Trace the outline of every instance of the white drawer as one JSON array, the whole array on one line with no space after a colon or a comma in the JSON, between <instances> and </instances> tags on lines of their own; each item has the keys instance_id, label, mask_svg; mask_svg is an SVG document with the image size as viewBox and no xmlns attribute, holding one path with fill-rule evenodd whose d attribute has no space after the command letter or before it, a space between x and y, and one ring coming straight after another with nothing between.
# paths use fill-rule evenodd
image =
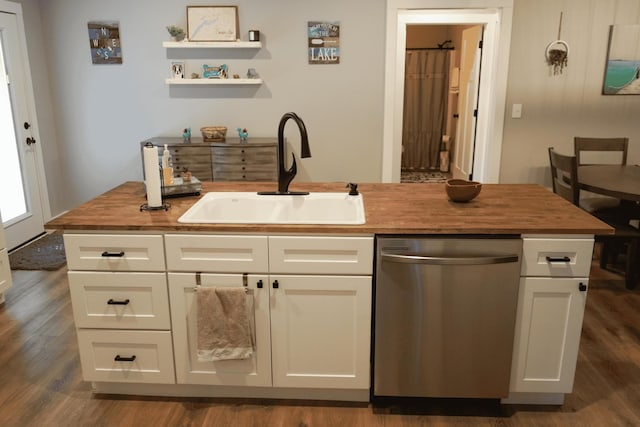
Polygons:
<instances>
[{"instance_id":1,"label":"white drawer","mask_svg":"<svg viewBox=\"0 0 640 427\"><path fill-rule=\"evenodd\" d=\"M521 274L525 276L583 277L589 277L593 248L593 239L583 238L572 239L568 238L523 238L523 256Z\"/></svg>"},{"instance_id":2,"label":"white drawer","mask_svg":"<svg viewBox=\"0 0 640 427\"><path fill-rule=\"evenodd\" d=\"M206 271L223 273L230 272L265 273L268 268L268 241L266 236L237 236L215 235L188 235L170 234L165 236L167 267L169 271Z\"/></svg>"},{"instance_id":3,"label":"white drawer","mask_svg":"<svg viewBox=\"0 0 640 427\"><path fill-rule=\"evenodd\" d=\"M273 236L269 238L269 270L271 274L280 273L325 274L325 275L344 274L373 275L373 237L343 237Z\"/></svg>"},{"instance_id":4,"label":"white drawer","mask_svg":"<svg viewBox=\"0 0 640 427\"><path fill-rule=\"evenodd\" d=\"M163 239L161 235L118 235L96 234L64 234L64 240L68 266L68 270L95 270L118 271L165 271Z\"/></svg>"},{"instance_id":5,"label":"white drawer","mask_svg":"<svg viewBox=\"0 0 640 427\"><path fill-rule=\"evenodd\" d=\"M12 286L11 272L8 255L8 250L3 248L0 252L0 292L3 292Z\"/></svg>"},{"instance_id":6,"label":"white drawer","mask_svg":"<svg viewBox=\"0 0 640 427\"><path fill-rule=\"evenodd\" d=\"M79 329L77 333L83 377L86 381L96 381L175 384L175 377L171 335L169 331L120 331Z\"/></svg>"},{"instance_id":7,"label":"white drawer","mask_svg":"<svg viewBox=\"0 0 640 427\"><path fill-rule=\"evenodd\" d=\"M170 329L169 303L166 277L165 273L112 273L69 271L68 276L75 322L76 326L80 328L148 329Z\"/></svg>"}]
</instances>

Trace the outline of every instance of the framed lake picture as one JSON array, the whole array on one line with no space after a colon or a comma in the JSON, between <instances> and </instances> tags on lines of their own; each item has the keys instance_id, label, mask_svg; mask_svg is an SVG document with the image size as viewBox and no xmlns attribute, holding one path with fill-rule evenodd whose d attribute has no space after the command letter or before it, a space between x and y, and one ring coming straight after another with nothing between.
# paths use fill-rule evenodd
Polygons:
<instances>
[{"instance_id":1,"label":"framed lake picture","mask_svg":"<svg viewBox=\"0 0 640 427\"><path fill-rule=\"evenodd\" d=\"M608 95L640 95L640 25L613 25L610 30L609 47L606 66L603 89L603 94Z\"/></svg>"},{"instance_id":2,"label":"framed lake picture","mask_svg":"<svg viewBox=\"0 0 640 427\"><path fill-rule=\"evenodd\" d=\"M236 6L187 6L187 36L189 41L236 41L238 30L238 15Z\"/></svg>"}]
</instances>

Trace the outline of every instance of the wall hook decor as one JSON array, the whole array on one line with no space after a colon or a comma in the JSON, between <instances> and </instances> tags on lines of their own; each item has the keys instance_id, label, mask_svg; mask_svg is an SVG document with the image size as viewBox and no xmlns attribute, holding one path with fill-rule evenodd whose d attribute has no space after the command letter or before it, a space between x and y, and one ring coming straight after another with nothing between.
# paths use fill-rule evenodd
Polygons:
<instances>
[{"instance_id":1,"label":"wall hook decor","mask_svg":"<svg viewBox=\"0 0 640 427\"><path fill-rule=\"evenodd\" d=\"M558 31L558 39L548 44L545 53L546 60L548 65L553 67L553 75L562 74L563 68L567 66L568 62L569 47L566 41L561 39L561 34L563 13L561 11L560 15L560 19Z\"/></svg>"}]
</instances>

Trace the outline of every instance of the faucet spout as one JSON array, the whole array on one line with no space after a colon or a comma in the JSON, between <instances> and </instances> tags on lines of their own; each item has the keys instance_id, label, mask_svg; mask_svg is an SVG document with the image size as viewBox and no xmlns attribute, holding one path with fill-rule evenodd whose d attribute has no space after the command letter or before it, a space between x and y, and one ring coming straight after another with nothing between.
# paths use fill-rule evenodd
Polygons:
<instances>
[{"instance_id":1,"label":"faucet spout","mask_svg":"<svg viewBox=\"0 0 640 427\"><path fill-rule=\"evenodd\" d=\"M293 119L297 125L300 132L301 142L301 149L300 156L303 158L311 157L306 127L304 123L296 113L288 112L283 115L279 123L278 132L278 149L277 153L278 159L278 192L260 192L257 194L268 195L305 195L309 192L291 192L287 189L297 173L297 166L295 156L292 152L292 166L287 170L285 166L285 150L284 131L286 123L289 119Z\"/></svg>"}]
</instances>

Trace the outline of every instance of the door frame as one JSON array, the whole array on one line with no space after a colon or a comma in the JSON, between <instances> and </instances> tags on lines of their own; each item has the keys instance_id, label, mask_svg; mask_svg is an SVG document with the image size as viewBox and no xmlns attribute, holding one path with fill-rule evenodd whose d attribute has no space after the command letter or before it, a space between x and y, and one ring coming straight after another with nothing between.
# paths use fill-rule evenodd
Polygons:
<instances>
[{"instance_id":1,"label":"door frame","mask_svg":"<svg viewBox=\"0 0 640 427\"><path fill-rule=\"evenodd\" d=\"M34 186L38 189L38 194L29 196L37 198L41 207L43 223L50 219L51 215L42 150L42 140L40 137L36 109L35 97L32 80L32 76L28 54L24 17L21 4L4 0L0 0L0 11L8 14L12 14L16 16L17 26L18 47L21 55L20 60L22 62L23 82L23 87L25 94L25 101L28 117L24 118L15 118L21 121L27 121L32 125L27 131L21 126L16 127L16 137L18 141L23 141L28 137L34 138L37 142L37 146L34 150L34 157L36 181ZM9 240L7 244L11 247Z\"/></svg>"},{"instance_id":2,"label":"door frame","mask_svg":"<svg viewBox=\"0 0 640 427\"><path fill-rule=\"evenodd\" d=\"M387 0L386 47L382 172L382 182L400 182L405 55L406 45L406 26L410 24L432 24L445 25L478 24L484 26L484 36L482 56L482 72L480 77L476 139L474 154L474 179L486 183L497 183L499 178L506 97L509 53L513 8L513 0Z\"/></svg>"}]
</instances>

